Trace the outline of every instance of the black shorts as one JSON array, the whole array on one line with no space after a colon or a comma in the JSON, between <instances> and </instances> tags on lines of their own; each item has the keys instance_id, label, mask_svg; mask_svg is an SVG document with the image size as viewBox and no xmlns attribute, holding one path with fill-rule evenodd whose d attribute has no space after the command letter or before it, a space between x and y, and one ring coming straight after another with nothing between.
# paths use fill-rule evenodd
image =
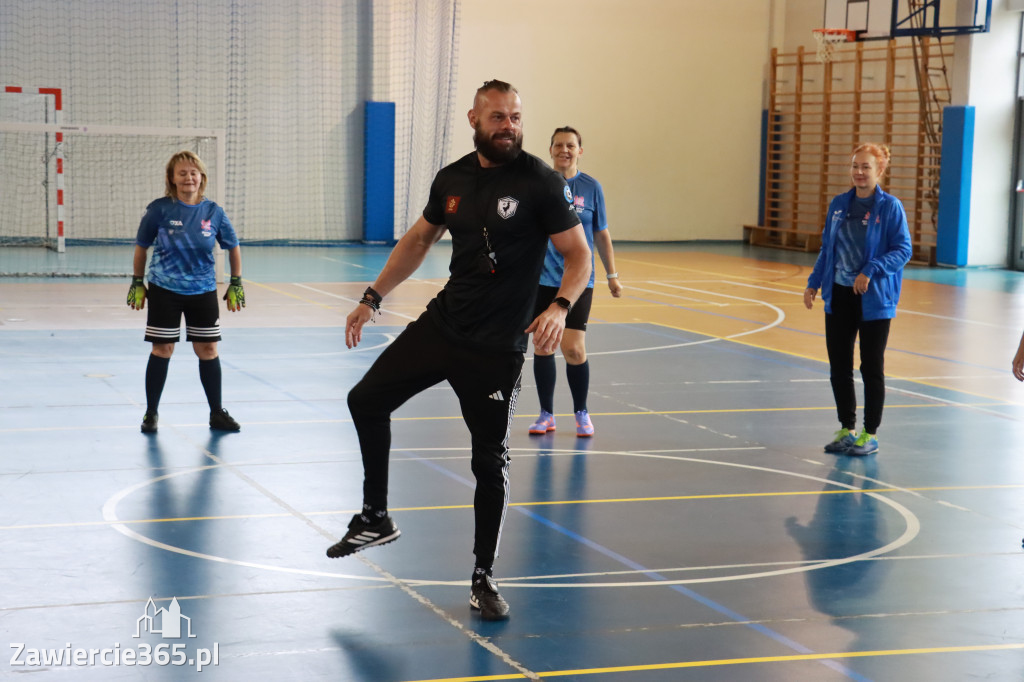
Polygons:
<instances>
[{"instance_id":1,"label":"black shorts","mask_svg":"<svg viewBox=\"0 0 1024 682\"><path fill-rule=\"evenodd\" d=\"M180 328L181 318L184 313L186 328L186 341L207 342L216 342L221 340L219 321L219 310L216 290L196 295L184 295L173 292L150 283L148 289L148 313L145 340L154 343L174 343L180 341Z\"/></svg>"},{"instance_id":2,"label":"black shorts","mask_svg":"<svg viewBox=\"0 0 1024 682\"><path fill-rule=\"evenodd\" d=\"M566 328L585 332L589 318L592 303L593 289L588 286L572 306L566 319ZM533 319L546 310L557 295L558 287L553 287L541 285L538 290Z\"/></svg>"}]
</instances>

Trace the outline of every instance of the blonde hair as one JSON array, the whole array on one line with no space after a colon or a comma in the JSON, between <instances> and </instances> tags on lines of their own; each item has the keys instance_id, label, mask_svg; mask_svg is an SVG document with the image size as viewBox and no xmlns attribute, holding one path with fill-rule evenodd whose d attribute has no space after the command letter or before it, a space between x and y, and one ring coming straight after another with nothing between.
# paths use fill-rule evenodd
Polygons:
<instances>
[{"instance_id":1,"label":"blonde hair","mask_svg":"<svg viewBox=\"0 0 1024 682\"><path fill-rule=\"evenodd\" d=\"M856 156L859 152L866 152L873 156L876 160L879 171L879 177L884 176L888 168L891 157L890 149L887 145L879 143L862 143L853 150L852 156Z\"/></svg>"},{"instance_id":2,"label":"blonde hair","mask_svg":"<svg viewBox=\"0 0 1024 682\"><path fill-rule=\"evenodd\" d=\"M207 185L208 178L206 166L196 154L187 150L182 150L171 157L166 166L165 185L166 196L176 199L178 199L176 186L173 183L174 171L176 165L183 162L193 165L200 171L202 180L199 189L199 199L202 199Z\"/></svg>"}]
</instances>

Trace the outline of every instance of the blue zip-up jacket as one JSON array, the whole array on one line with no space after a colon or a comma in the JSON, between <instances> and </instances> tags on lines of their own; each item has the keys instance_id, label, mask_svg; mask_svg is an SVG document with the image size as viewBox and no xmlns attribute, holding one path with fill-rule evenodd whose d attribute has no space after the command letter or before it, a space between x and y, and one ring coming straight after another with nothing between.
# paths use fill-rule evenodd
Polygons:
<instances>
[{"instance_id":1,"label":"blue zip-up jacket","mask_svg":"<svg viewBox=\"0 0 1024 682\"><path fill-rule=\"evenodd\" d=\"M876 186L874 208L867 227L865 251L866 263L861 271L870 281L867 292L862 296L863 320L892 319L895 315L901 289L903 268L912 256L912 248L905 210L900 200ZM835 196L830 203L823 232L820 251L807 283L807 288L820 290L826 313L831 313L832 292L835 274L835 253L837 233L846 220L856 189Z\"/></svg>"}]
</instances>

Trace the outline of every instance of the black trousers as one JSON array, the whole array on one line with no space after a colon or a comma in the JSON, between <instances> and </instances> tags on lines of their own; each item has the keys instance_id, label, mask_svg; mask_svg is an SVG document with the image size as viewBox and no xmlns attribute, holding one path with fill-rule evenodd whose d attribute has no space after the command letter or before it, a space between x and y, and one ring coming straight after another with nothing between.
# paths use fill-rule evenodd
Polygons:
<instances>
[{"instance_id":1,"label":"black trousers","mask_svg":"<svg viewBox=\"0 0 1024 682\"><path fill-rule=\"evenodd\" d=\"M474 551L478 565L489 567L496 558L509 497L509 453L507 445L519 391L524 355L518 351L498 352L479 351L453 345L443 337L427 313L411 324L376 360L363 378L348 394L348 404L358 435L364 468L363 503L378 509L387 508L389 463L391 439L391 413L414 395L447 379L459 399L464 420L471 434L471 467L477 483L474 497L475 527Z\"/></svg>"},{"instance_id":2,"label":"black trousers","mask_svg":"<svg viewBox=\"0 0 1024 682\"><path fill-rule=\"evenodd\" d=\"M860 370L864 386L864 431L874 434L880 426L885 398L884 355L890 328L891 319L863 321L862 316L862 296L854 294L852 287L834 284L832 292L831 313L826 315L826 343L830 366L830 379L840 424L845 428L853 430L856 425L856 398L853 374L854 346L859 333L859 342L861 362Z\"/></svg>"}]
</instances>

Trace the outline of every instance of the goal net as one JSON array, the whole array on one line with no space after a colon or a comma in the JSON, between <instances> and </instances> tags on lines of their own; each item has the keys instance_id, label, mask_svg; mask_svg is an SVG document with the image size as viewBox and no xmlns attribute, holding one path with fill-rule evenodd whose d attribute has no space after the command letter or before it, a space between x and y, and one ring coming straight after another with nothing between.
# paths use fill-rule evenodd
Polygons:
<instances>
[{"instance_id":1,"label":"goal net","mask_svg":"<svg viewBox=\"0 0 1024 682\"><path fill-rule=\"evenodd\" d=\"M310 0L294 3L229 0L117 3L117 12L96 12L95 3L73 0L33 1L0 2L0 70L7 86L18 87L21 113L8 115L0 103L0 122L43 124L212 128L227 131L227 157L214 158L201 150L203 160L226 168L225 183L214 182L210 197L224 207L244 247L331 247L359 243L364 237L365 193L365 101L394 102L394 227L396 239L420 216L433 175L447 162L452 137L468 140L471 132L451 122L463 120L465 103L455 106L460 0ZM163 194L161 171L171 152L157 145L161 135L108 137L128 149L79 148L93 143L93 136L68 133L57 152L66 152L65 255L39 247L0 248L0 261L9 257L24 262L38 250L50 261L79 259L99 238L130 240L146 203ZM1 143L0 214L12 215L0 228L0 239L55 239L56 178L42 175L55 172L54 140L7 129ZM63 118L53 121L45 108L46 97L28 97L28 85L60 91ZM171 148L192 146L189 136L173 135ZM106 183L105 192L97 195L87 183ZM19 189L6 186L13 173L18 175ZM117 271L130 265L130 251L122 260ZM9 159L7 144L22 149ZM154 184L137 191L134 184L145 181ZM17 192L17 209L7 202Z\"/></svg>"},{"instance_id":2,"label":"goal net","mask_svg":"<svg viewBox=\"0 0 1024 682\"><path fill-rule=\"evenodd\" d=\"M197 153L206 165L209 175L206 196L217 201L224 184L224 130L21 123L0 120L0 207L0 247L16 246L24 248L0 250L0 276L50 275L83 276L115 276L131 274L131 249L140 219L148 203L165 194L164 170L169 157L184 149ZM123 244L123 249L109 248Z\"/></svg>"}]
</instances>

